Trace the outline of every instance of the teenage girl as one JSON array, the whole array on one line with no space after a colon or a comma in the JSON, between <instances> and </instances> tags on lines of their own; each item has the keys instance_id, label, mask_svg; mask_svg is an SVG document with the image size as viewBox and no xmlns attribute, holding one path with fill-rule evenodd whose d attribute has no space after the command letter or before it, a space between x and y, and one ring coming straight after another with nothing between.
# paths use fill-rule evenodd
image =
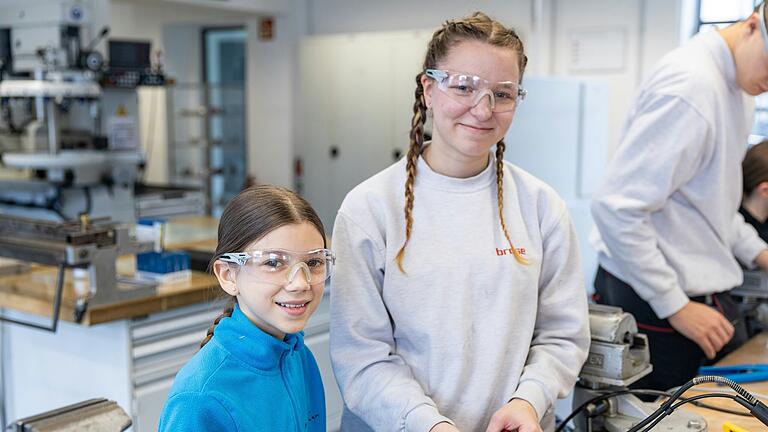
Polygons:
<instances>
[{"instance_id":1,"label":"teenage girl","mask_svg":"<svg viewBox=\"0 0 768 432\"><path fill-rule=\"evenodd\" d=\"M359 185L346 196L336 218L333 240L339 260L331 291L331 353L334 371L345 402L342 431L535 431L553 428L552 406L556 398L568 394L586 357L589 344L587 302L574 230L565 204L549 186L504 160L504 137L525 94L521 82L526 61L522 42L515 31L479 12L470 17L446 22L430 40L422 69L417 76L408 156ZM424 142L424 123L431 116L433 126L431 142Z\"/></svg>"}]
</instances>

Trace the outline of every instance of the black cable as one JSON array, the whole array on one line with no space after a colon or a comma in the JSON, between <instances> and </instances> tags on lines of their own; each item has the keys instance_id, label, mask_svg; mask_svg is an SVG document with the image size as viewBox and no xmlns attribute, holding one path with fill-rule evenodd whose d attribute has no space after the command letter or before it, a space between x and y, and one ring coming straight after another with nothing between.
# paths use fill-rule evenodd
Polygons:
<instances>
[{"instance_id":1,"label":"black cable","mask_svg":"<svg viewBox=\"0 0 768 432\"><path fill-rule=\"evenodd\" d=\"M644 432L649 431L665 417L672 413L675 409L684 404L689 403L705 408L742 416L753 416L768 426L768 407L757 399L756 397L734 382L726 378L717 376L701 376L693 379L680 387L673 393L655 390L633 389L624 389L605 393L594 397L584 402L566 417L556 428L554 432L562 432L566 426L568 422L584 411L591 404L597 403L607 399L625 394L632 394L665 396L669 398L655 411L633 427L627 432ZM714 382L727 385L735 391L737 395L725 393L707 393L687 398L682 397L682 394L692 387L707 382ZM700 399L719 397L731 399L743 406L749 413L726 409L701 403ZM677 399L681 400L675 404Z\"/></svg>"},{"instance_id":2,"label":"black cable","mask_svg":"<svg viewBox=\"0 0 768 432\"><path fill-rule=\"evenodd\" d=\"M724 393L708 393L699 395L684 399L681 401L673 405L656 418L648 427L643 430L643 432L648 432L670 414L679 407L687 403L694 403L698 400L708 398L724 398L731 399L749 409L749 402L745 401L737 396L732 394Z\"/></svg>"},{"instance_id":3,"label":"black cable","mask_svg":"<svg viewBox=\"0 0 768 432\"><path fill-rule=\"evenodd\" d=\"M695 406L706 409L725 413L745 417L752 417L752 413L745 411L740 411L722 407L711 405L701 402L695 401L690 402ZM682 400L688 400L687 398Z\"/></svg>"},{"instance_id":4,"label":"black cable","mask_svg":"<svg viewBox=\"0 0 768 432\"><path fill-rule=\"evenodd\" d=\"M588 405L600 402L606 399L625 394L646 395L654 395L664 397L670 397L674 394L668 391L663 391L647 389L626 389L622 390L608 392L594 397L586 401L574 410L563 420L559 424L554 432L560 432L564 431L568 423L585 410ZM704 397L698 397L702 395L687 398L677 398L682 400L672 410L685 403L691 403L697 406L707 409L723 412L730 414L748 417L752 417L752 413L727 409L706 404L698 401ZM723 393L737 402L744 400L739 398L734 395ZM744 401L743 406L749 410L748 402ZM709 393L705 395L721 395L714 393ZM651 430L647 427L644 431ZM655 426L658 422L653 423Z\"/></svg>"},{"instance_id":5,"label":"black cable","mask_svg":"<svg viewBox=\"0 0 768 432\"><path fill-rule=\"evenodd\" d=\"M749 404L737 396L727 393L707 393L695 396L688 398L686 398L670 407L655 419L647 428L643 429L643 432L648 432L668 416L674 412L679 406L689 403L695 403L696 400L703 399L714 398L719 397L733 400L740 403Z\"/></svg>"},{"instance_id":6,"label":"black cable","mask_svg":"<svg viewBox=\"0 0 768 432\"><path fill-rule=\"evenodd\" d=\"M724 398L731 399L748 409L749 409L749 403L736 395L728 393L707 393L698 395L683 399L669 408L670 413L678 408L678 407L687 403L694 403L698 400L708 398Z\"/></svg>"},{"instance_id":7,"label":"black cable","mask_svg":"<svg viewBox=\"0 0 768 432\"><path fill-rule=\"evenodd\" d=\"M732 388L742 398L736 401L748 409L750 413L764 424L768 426L768 407L757 399L757 398L742 387L731 380L720 376L701 376L693 379L683 385L665 402L655 411L643 420L631 428L626 432L637 432L649 430L647 426L652 423L654 425L658 423L660 417L664 417L671 413L670 409L678 398L686 391L692 387L703 383L712 382L724 384ZM696 396L689 399L693 401L704 398ZM737 396L728 394L728 396ZM741 403L742 399L745 403Z\"/></svg>"},{"instance_id":8,"label":"black cable","mask_svg":"<svg viewBox=\"0 0 768 432\"><path fill-rule=\"evenodd\" d=\"M648 395L665 396L669 397L671 394L668 392L656 390L634 389L622 389L624 390L611 391L594 397L584 402L571 412L560 424L555 430L555 432L562 432L569 421L573 419L579 414L584 411L587 406L594 403L600 402L607 399L625 394L633 394Z\"/></svg>"}]
</instances>

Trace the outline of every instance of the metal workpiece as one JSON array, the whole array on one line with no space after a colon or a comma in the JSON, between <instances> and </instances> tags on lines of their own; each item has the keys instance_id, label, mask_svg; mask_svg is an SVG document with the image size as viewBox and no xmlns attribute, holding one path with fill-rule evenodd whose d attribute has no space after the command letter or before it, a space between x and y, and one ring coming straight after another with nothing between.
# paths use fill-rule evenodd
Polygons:
<instances>
[{"instance_id":1,"label":"metal workpiece","mask_svg":"<svg viewBox=\"0 0 768 432\"><path fill-rule=\"evenodd\" d=\"M607 386L629 386L644 376L652 372L653 367L650 363L647 339L646 335L634 335L632 344L617 345L596 341L592 342L587 360L580 374L580 379L585 385L597 387Z\"/></svg>"},{"instance_id":2,"label":"metal workpiece","mask_svg":"<svg viewBox=\"0 0 768 432\"><path fill-rule=\"evenodd\" d=\"M77 432L89 431L110 432L123 432L132 425L132 420L124 410L114 401L101 398L85 401L53 410L33 416L18 420L7 427L7 432Z\"/></svg>"},{"instance_id":3,"label":"metal workpiece","mask_svg":"<svg viewBox=\"0 0 768 432\"><path fill-rule=\"evenodd\" d=\"M646 403L627 391L627 387L652 371L647 336L639 333L635 318L618 307L590 304L589 309L590 328L592 341L590 346L587 360L579 375L579 381L574 391L573 408L584 406L582 414L576 421L577 430L585 432L601 431L622 432L629 430L637 423L651 414L659 407L658 403ZM676 411L674 415L665 418L658 425L659 430L674 432L697 432L707 430L707 422L700 416L690 412Z\"/></svg>"},{"instance_id":4,"label":"metal workpiece","mask_svg":"<svg viewBox=\"0 0 768 432\"><path fill-rule=\"evenodd\" d=\"M647 336L639 334L635 319L631 314L624 312L621 308L594 304L589 304L589 311L590 328L592 341L587 360L580 375L580 379L583 384L589 386L626 386L638 380L652 371Z\"/></svg>"},{"instance_id":5,"label":"metal workpiece","mask_svg":"<svg viewBox=\"0 0 768 432\"><path fill-rule=\"evenodd\" d=\"M631 314L623 312L621 308L611 306L595 304L589 304L589 315L591 338L595 340L610 343L626 343L631 342L631 336L638 333L638 328L635 319Z\"/></svg>"}]
</instances>

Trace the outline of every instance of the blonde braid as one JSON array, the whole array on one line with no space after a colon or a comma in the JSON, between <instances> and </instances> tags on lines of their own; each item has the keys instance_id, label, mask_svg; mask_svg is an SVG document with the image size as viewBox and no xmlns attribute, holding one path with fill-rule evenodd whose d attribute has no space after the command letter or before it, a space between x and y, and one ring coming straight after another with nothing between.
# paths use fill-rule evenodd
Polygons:
<instances>
[{"instance_id":1,"label":"blonde braid","mask_svg":"<svg viewBox=\"0 0 768 432\"><path fill-rule=\"evenodd\" d=\"M223 311L214 321L212 325L208 330L206 335L200 345L201 348L205 346L212 338L216 327L221 320L226 317L231 317L234 311L234 307L237 302L237 297L231 296L230 300L227 305Z\"/></svg>"},{"instance_id":2,"label":"blonde braid","mask_svg":"<svg viewBox=\"0 0 768 432\"><path fill-rule=\"evenodd\" d=\"M415 101L413 107L414 114L412 118L410 137L410 144L407 159L407 179L405 185L405 202L406 238L395 258L398 267L402 273L406 273L402 264L406 246L410 240L413 223L413 219L412 212L414 200L414 187L418 157L421 153L424 137L424 124L426 120L427 112L427 108L423 96L423 87L421 83L421 72L416 77Z\"/></svg>"},{"instance_id":3,"label":"blonde braid","mask_svg":"<svg viewBox=\"0 0 768 432\"><path fill-rule=\"evenodd\" d=\"M503 140L500 140L496 146L496 171L497 185L498 207L500 221L502 229L516 260L520 263L526 265L531 263L516 249L512 242L506 225L503 213L503 155L505 148L505 144Z\"/></svg>"}]
</instances>

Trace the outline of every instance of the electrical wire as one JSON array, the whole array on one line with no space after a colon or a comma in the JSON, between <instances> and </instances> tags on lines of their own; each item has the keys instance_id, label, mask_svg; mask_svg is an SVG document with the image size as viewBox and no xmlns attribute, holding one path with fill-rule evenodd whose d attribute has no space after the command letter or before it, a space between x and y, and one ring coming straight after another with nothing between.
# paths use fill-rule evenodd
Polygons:
<instances>
[{"instance_id":1,"label":"electrical wire","mask_svg":"<svg viewBox=\"0 0 768 432\"><path fill-rule=\"evenodd\" d=\"M668 397L672 395L668 392L656 390L634 389L622 389L624 390L611 391L594 397L584 402L572 411L560 424L555 430L555 432L562 432L569 421L575 418L579 414L583 412L588 405L597 403L610 398L626 394L665 396Z\"/></svg>"},{"instance_id":2,"label":"electrical wire","mask_svg":"<svg viewBox=\"0 0 768 432\"><path fill-rule=\"evenodd\" d=\"M729 379L718 376L701 376L693 379L677 389L669 399L665 402L654 412L626 432L646 432L674 410L673 405L677 399L681 397L683 393L692 387L702 383L710 382L714 382L727 385L736 391L737 395L732 395L728 393L716 393L715 395L725 395L721 397L731 398L749 410L751 414L768 427L768 407L741 386ZM718 397L711 394L698 395L688 399L693 401L710 397ZM679 404L686 403L688 401L683 401Z\"/></svg>"},{"instance_id":3,"label":"electrical wire","mask_svg":"<svg viewBox=\"0 0 768 432\"><path fill-rule=\"evenodd\" d=\"M669 405L669 410L651 414L648 418L656 415L650 426L643 430L643 432L648 431L665 417L681 405L688 403L707 409L723 412L734 415L749 417L756 416L752 411L749 399L744 400L745 394L751 396L756 401L756 397L737 385L741 392L729 388L721 389L717 389L707 388L702 390L714 391L719 393L708 393L685 398L680 395L689 389L693 384L687 387L681 392L678 391L684 386L675 387L667 391L663 391L646 389L626 389L608 392L594 397L584 402L575 409L564 419L559 424L554 432L561 432L565 430L569 421L573 420L578 414L583 413L590 404L594 404L610 398L626 394L645 395L652 395L671 398L667 401L681 399L676 405ZM711 398L718 397L731 399L743 406L751 412L738 411L715 406L700 402L701 399ZM675 397L678 392L680 394Z\"/></svg>"},{"instance_id":4,"label":"electrical wire","mask_svg":"<svg viewBox=\"0 0 768 432\"><path fill-rule=\"evenodd\" d=\"M715 411L746 417L752 417L751 412L740 411L708 404L694 400L691 403L695 406ZM700 392L715 393L721 392L722 393L737 394L735 391L728 387L723 388L707 387L697 387L696 391ZM752 395L759 399L768 399L768 396L760 393L752 392ZM670 394L677 390L681 386L677 386L667 390Z\"/></svg>"},{"instance_id":5,"label":"electrical wire","mask_svg":"<svg viewBox=\"0 0 768 432\"><path fill-rule=\"evenodd\" d=\"M696 391L703 392L721 392L735 394L737 393L729 387L722 388L724 387L705 387L697 386ZM755 392L751 392L752 395L759 399L768 400L768 394L766 394ZM671 393L675 391L678 387L673 388L666 390Z\"/></svg>"},{"instance_id":6,"label":"electrical wire","mask_svg":"<svg viewBox=\"0 0 768 432\"><path fill-rule=\"evenodd\" d=\"M709 393L705 394L699 395L693 397L687 398L673 405L661 415L658 416L648 427L643 430L643 432L648 432L650 431L667 416L679 407L687 403L696 403L697 400L708 398L724 398L731 399L739 403L748 408L748 402L747 402L735 395L726 393Z\"/></svg>"}]
</instances>

